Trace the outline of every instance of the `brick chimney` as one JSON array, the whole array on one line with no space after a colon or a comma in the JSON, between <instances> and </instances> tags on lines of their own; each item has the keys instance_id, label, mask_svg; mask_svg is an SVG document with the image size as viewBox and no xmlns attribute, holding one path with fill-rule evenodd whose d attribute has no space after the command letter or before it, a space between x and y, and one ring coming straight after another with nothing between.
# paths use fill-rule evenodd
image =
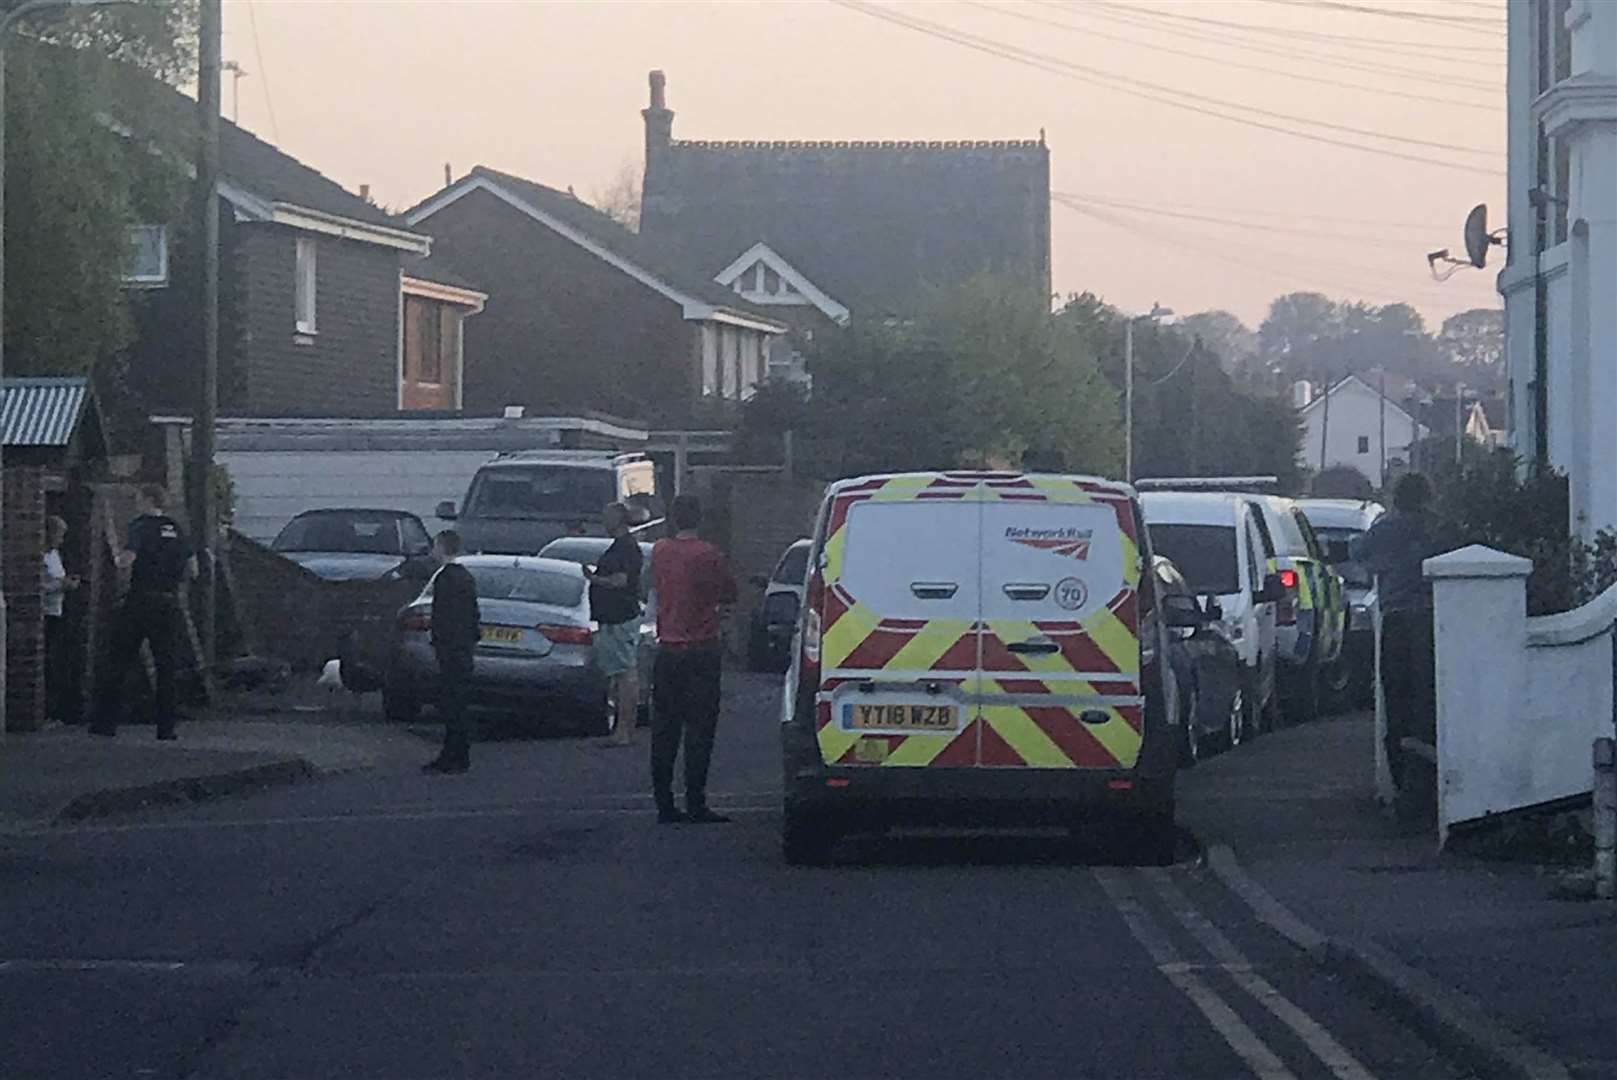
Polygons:
<instances>
[{"instance_id":1,"label":"brick chimney","mask_svg":"<svg viewBox=\"0 0 1617 1080\"><path fill-rule=\"evenodd\" d=\"M645 128L645 157L642 184L642 230L646 219L648 207L655 207L662 193L667 152L672 140L672 126L674 113L666 107L665 95L666 77L660 69L649 72L649 106L642 110Z\"/></svg>"}]
</instances>

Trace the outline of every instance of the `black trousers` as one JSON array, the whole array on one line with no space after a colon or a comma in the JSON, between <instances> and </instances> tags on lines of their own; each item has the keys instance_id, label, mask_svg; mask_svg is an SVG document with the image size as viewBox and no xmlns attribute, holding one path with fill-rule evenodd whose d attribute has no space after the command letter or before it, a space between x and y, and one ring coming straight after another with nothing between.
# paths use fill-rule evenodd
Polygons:
<instances>
[{"instance_id":1,"label":"black trousers","mask_svg":"<svg viewBox=\"0 0 1617 1080\"><path fill-rule=\"evenodd\" d=\"M131 593L126 598L114 622L110 642L107 671L101 684L95 722L97 728L115 730L125 697L123 692L130 666L138 662L142 645L150 646L156 673L155 701L157 733L161 735L173 733L176 721L176 662L175 647L181 620L179 601L173 593Z\"/></svg>"},{"instance_id":2,"label":"black trousers","mask_svg":"<svg viewBox=\"0 0 1617 1080\"><path fill-rule=\"evenodd\" d=\"M1435 688L1435 647L1433 635L1432 613L1427 609L1388 612L1383 616L1381 674L1387 718L1386 749L1395 781L1402 787L1406 785L1402 764L1406 756L1400 741L1407 736L1435 746L1436 735Z\"/></svg>"},{"instance_id":3,"label":"black trousers","mask_svg":"<svg viewBox=\"0 0 1617 1080\"><path fill-rule=\"evenodd\" d=\"M672 783L676 759L683 741L686 803L688 811L706 808L706 788L721 700L722 649L718 645L691 649L659 649L654 668L654 708L651 745L651 763L653 790L659 810L673 807Z\"/></svg>"},{"instance_id":4,"label":"black trousers","mask_svg":"<svg viewBox=\"0 0 1617 1080\"><path fill-rule=\"evenodd\" d=\"M469 751L472 735L468 706L473 672L473 652L469 649L436 649L436 655L439 672L439 689L438 706L446 727L441 758L448 762L469 763Z\"/></svg>"}]
</instances>

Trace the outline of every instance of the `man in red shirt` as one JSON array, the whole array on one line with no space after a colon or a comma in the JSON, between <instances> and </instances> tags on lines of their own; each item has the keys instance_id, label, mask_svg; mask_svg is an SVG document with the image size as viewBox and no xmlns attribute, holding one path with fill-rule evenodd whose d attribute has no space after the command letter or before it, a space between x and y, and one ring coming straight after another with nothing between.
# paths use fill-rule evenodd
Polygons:
<instances>
[{"instance_id":1,"label":"man in red shirt","mask_svg":"<svg viewBox=\"0 0 1617 1080\"><path fill-rule=\"evenodd\" d=\"M699 501L694 496L677 496L671 510L676 536L659 541L653 548L651 566L657 594L658 651L654 671L654 714L651 747L652 778L659 823L721 823L729 820L706 806L706 785L721 700L722 637L721 608L737 600L737 587L724 554L698 536L702 515ZM672 791L674 766L683 740L685 763L685 812L675 806Z\"/></svg>"}]
</instances>

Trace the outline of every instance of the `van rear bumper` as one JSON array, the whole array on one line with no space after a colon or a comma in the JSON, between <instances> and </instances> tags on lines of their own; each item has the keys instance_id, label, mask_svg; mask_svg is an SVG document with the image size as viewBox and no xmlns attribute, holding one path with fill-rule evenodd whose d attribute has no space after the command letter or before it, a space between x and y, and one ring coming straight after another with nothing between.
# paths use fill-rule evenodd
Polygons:
<instances>
[{"instance_id":1,"label":"van rear bumper","mask_svg":"<svg viewBox=\"0 0 1617 1080\"><path fill-rule=\"evenodd\" d=\"M1126 770L1071 770L980 768L821 767L786 776L785 794L787 805L814 813L843 814L884 823L956 825L1069 824L1119 815L1131 816L1170 812L1173 804L1173 774L1149 776Z\"/></svg>"}]
</instances>

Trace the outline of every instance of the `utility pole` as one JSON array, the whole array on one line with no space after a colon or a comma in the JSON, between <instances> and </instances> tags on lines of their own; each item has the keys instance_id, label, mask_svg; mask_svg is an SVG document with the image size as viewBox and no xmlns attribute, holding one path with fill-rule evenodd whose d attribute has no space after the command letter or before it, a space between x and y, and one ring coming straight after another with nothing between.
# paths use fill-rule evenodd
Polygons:
<instances>
[{"instance_id":1,"label":"utility pole","mask_svg":"<svg viewBox=\"0 0 1617 1080\"><path fill-rule=\"evenodd\" d=\"M222 31L221 0L202 0L200 16L199 85L198 102L199 125L195 201L201 252L200 386L192 431L190 474L192 483L192 524L201 565L196 606L205 673L211 676L217 653L216 612L216 578L217 517L213 479L217 400L219 280L219 205L218 200Z\"/></svg>"},{"instance_id":2,"label":"utility pole","mask_svg":"<svg viewBox=\"0 0 1617 1080\"><path fill-rule=\"evenodd\" d=\"M1133 434L1134 418L1134 318L1129 318L1125 324L1125 346L1124 350L1125 370L1124 374L1125 392L1125 482L1133 484L1134 478L1134 438Z\"/></svg>"},{"instance_id":3,"label":"utility pole","mask_svg":"<svg viewBox=\"0 0 1617 1080\"><path fill-rule=\"evenodd\" d=\"M1327 454L1329 423L1329 416L1332 386L1327 375L1324 388L1324 399L1322 409L1321 439L1319 472L1323 473L1327 467Z\"/></svg>"},{"instance_id":4,"label":"utility pole","mask_svg":"<svg viewBox=\"0 0 1617 1080\"><path fill-rule=\"evenodd\" d=\"M1457 383L1455 389L1456 398L1455 415L1455 463L1457 468L1462 465L1462 450L1464 431L1462 420L1463 414L1463 400L1465 388L1464 383Z\"/></svg>"},{"instance_id":5,"label":"utility pole","mask_svg":"<svg viewBox=\"0 0 1617 1080\"><path fill-rule=\"evenodd\" d=\"M1379 375L1378 385L1379 401L1379 450L1380 462L1377 486L1378 490L1384 489L1386 484L1387 453L1386 452L1386 401L1385 372L1384 366Z\"/></svg>"},{"instance_id":6,"label":"utility pole","mask_svg":"<svg viewBox=\"0 0 1617 1080\"><path fill-rule=\"evenodd\" d=\"M233 80L232 87L232 123L239 123L239 84L242 78L250 74L236 60L222 62L221 71L231 74Z\"/></svg>"}]
</instances>

